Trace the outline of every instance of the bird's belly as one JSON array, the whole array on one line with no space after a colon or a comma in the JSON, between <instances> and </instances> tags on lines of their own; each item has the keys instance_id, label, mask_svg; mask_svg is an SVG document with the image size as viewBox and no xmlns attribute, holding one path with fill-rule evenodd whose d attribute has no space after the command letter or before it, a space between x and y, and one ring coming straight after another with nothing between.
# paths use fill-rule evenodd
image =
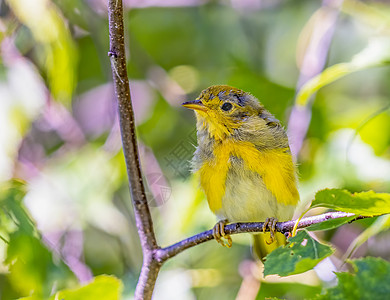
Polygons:
<instances>
[{"instance_id":1,"label":"bird's belly","mask_svg":"<svg viewBox=\"0 0 390 300\"><path fill-rule=\"evenodd\" d=\"M222 199L222 208L215 212L220 219L227 219L231 222L246 222L265 221L266 218L274 217L281 221L290 220L293 216L294 210L294 206L290 205L286 205L279 203L274 196L266 187L260 175L248 169L244 168L242 164L232 164L227 174L225 186L225 193Z\"/></svg>"}]
</instances>

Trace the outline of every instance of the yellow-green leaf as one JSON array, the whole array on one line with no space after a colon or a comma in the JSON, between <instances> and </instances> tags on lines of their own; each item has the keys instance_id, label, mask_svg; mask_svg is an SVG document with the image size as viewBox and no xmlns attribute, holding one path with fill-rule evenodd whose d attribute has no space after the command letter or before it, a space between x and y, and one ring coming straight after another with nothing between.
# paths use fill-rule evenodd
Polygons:
<instances>
[{"instance_id":1,"label":"yellow-green leaf","mask_svg":"<svg viewBox=\"0 0 390 300\"><path fill-rule=\"evenodd\" d=\"M349 222L356 218L356 216L354 215L352 216L326 220L322 222L311 225L308 227L306 227L306 230L311 231L315 231L328 230L336 228Z\"/></svg>"},{"instance_id":2,"label":"yellow-green leaf","mask_svg":"<svg viewBox=\"0 0 390 300\"><path fill-rule=\"evenodd\" d=\"M347 63L341 63L332 66L326 69L321 73L310 80L302 87L297 95L296 103L303 106L307 103L311 95L317 91L324 86L329 84L344 76L353 72L357 69L354 66Z\"/></svg>"},{"instance_id":3,"label":"yellow-green leaf","mask_svg":"<svg viewBox=\"0 0 390 300\"><path fill-rule=\"evenodd\" d=\"M121 299L122 283L120 280L113 276L101 275L94 278L92 282L86 285L79 288L59 291L50 299L53 300L61 299L68 300L75 300L96 299L113 300L117 300Z\"/></svg>"},{"instance_id":4,"label":"yellow-green leaf","mask_svg":"<svg viewBox=\"0 0 390 300\"><path fill-rule=\"evenodd\" d=\"M288 239L289 243L285 246L277 248L268 255L264 263L264 275L276 274L280 276L286 276L306 272L314 267L323 259L333 253L332 248L327 245L320 243L311 237L306 230L302 230L295 236Z\"/></svg>"},{"instance_id":5,"label":"yellow-green leaf","mask_svg":"<svg viewBox=\"0 0 390 300\"><path fill-rule=\"evenodd\" d=\"M311 205L312 208L317 207L325 207L344 212L353 213L364 216L369 216L380 215L390 213L390 194L386 193L376 193L372 191L356 193L351 194L349 191L340 189L325 189L317 192L315 199Z\"/></svg>"},{"instance_id":6,"label":"yellow-green leaf","mask_svg":"<svg viewBox=\"0 0 390 300\"><path fill-rule=\"evenodd\" d=\"M48 1L8 0L8 4L12 11L19 20L22 23L29 28L37 44L36 56L43 62L43 68L46 73L50 87L51 92L55 99L69 105L71 100L76 80L77 52L74 42L64 20L54 2Z\"/></svg>"},{"instance_id":7,"label":"yellow-green leaf","mask_svg":"<svg viewBox=\"0 0 390 300\"><path fill-rule=\"evenodd\" d=\"M296 104L303 106L307 104L310 97L321 88L351 73L372 67L388 64L390 60L390 43L386 36L386 38L377 38L370 40L369 44L349 62L345 63L336 64L326 69L322 72L305 83L298 93L296 99Z\"/></svg>"},{"instance_id":8,"label":"yellow-green leaf","mask_svg":"<svg viewBox=\"0 0 390 300\"><path fill-rule=\"evenodd\" d=\"M273 299L272 297L275 297L275 299L310 299L314 297L321 292L321 286L316 286L303 284L296 282L267 282L265 281L261 283L260 289L256 298L256 300Z\"/></svg>"}]
</instances>

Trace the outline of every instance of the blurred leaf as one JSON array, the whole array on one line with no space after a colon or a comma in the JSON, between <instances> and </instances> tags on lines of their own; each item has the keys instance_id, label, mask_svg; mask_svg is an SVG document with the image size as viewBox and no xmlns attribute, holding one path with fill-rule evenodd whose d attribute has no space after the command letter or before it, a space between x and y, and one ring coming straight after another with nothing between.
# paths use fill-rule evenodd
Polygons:
<instances>
[{"instance_id":1,"label":"blurred leaf","mask_svg":"<svg viewBox=\"0 0 390 300\"><path fill-rule=\"evenodd\" d=\"M44 295L44 288L47 277L47 266L50 264L51 256L47 249L35 238L19 231L10 235L10 240L7 251L7 256L5 263L9 265L9 279L12 286L23 295L34 293L39 296ZM46 290L48 296L50 289Z\"/></svg>"},{"instance_id":2,"label":"blurred leaf","mask_svg":"<svg viewBox=\"0 0 390 300\"><path fill-rule=\"evenodd\" d=\"M129 27L130 33L134 38L132 47L140 45L149 56L159 65L168 70L178 65L194 63L198 58L199 60L197 49L199 49L198 43L194 43L201 36L197 34L198 15L195 10L190 8L180 9L180 13L177 13L179 8L147 8L147 9L130 10ZM182 24L179 26L176 24Z\"/></svg>"},{"instance_id":3,"label":"blurred leaf","mask_svg":"<svg viewBox=\"0 0 390 300\"><path fill-rule=\"evenodd\" d=\"M382 231L387 230L390 226L390 215L385 215L377 218L373 224L372 224L357 237L354 240L351 244L346 252L345 257L345 258L349 258L354 252L357 249L371 237L375 235L376 235Z\"/></svg>"},{"instance_id":4,"label":"blurred leaf","mask_svg":"<svg viewBox=\"0 0 390 300\"><path fill-rule=\"evenodd\" d=\"M304 228L309 231L313 231L328 230L336 228L342 225L347 223L356 218L356 216L349 216L351 217L346 217L334 219L330 219L316 224L310 225L311 226Z\"/></svg>"},{"instance_id":5,"label":"blurred leaf","mask_svg":"<svg viewBox=\"0 0 390 300\"><path fill-rule=\"evenodd\" d=\"M119 300L121 295L122 288L122 282L114 276L101 275L94 278L92 282L84 286L75 289L69 290L63 290L58 292L53 296L49 299L53 300L58 299L75 300L94 299L115 300Z\"/></svg>"},{"instance_id":6,"label":"blurred leaf","mask_svg":"<svg viewBox=\"0 0 390 300\"><path fill-rule=\"evenodd\" d=\"M60 260L54 263L52 255L49 251L38 238L27 234L21 231L16 231L10 235L6 258L5 262L8 266L9 273L7 275L9 283L13 290L17 291L20 296L33 295L40 298L49 296L53 290L53 287L62 288L74 280L74 276L65 264Z\"/></svg>"},{"instance_id":7,"label":"blurred leaf","mask_svg":"<svg viewBox=\"0 0 390 300\"><path fill-rule=\"evenodd\" d=\"M356 55L353 58L350 63L344 63L336 64L326 69L318 75L312 78L312 79L305 83L296 96L296 103L303 106L306 105L310 97L321 88L351 73L371 67L375 67L388 64L390 60L390 41L386 38L377 38L371 40L366 48Z\"/></svg>"},{"instance_id":8,"label":"blurred leaf","mask_svg":"<svg viewBox=\"0 0 390 300\"><path fill-rule=\"evenodd\" d=\"M32 2L24 0L16 0L12 1L8 0L8 4L19 20L30 29L39 47L36 50L36 55L39 60L43 61L43 68L46 72L51 92L55 98L69 104L75 85L75 67L77 63L77 54L74 43L62 17L54 4L48 1L42 1Z\"/></svg>"},{"instance_id":9,"label":"blurred leaf","mask_svg":"<svg viewBox=\"0 0 390 300\"><path fill-rule=\"evenodd\" d=\"M330 299L335 300L340 299L388 299L390 292L390 263L380 258L368 257L351 261L351 263L354 268L354 273L336 273L338 278L338 286L328 289L325 295L320 295L315 299Z\"/></svg>"},{"instance_id":10,"label":"blurred leaf","mask_svg":"<svg viewBox=\"0 0 390 300\"><path fill-rule=\"evenodd\" d=\"M292 283L277 283L261 282L260 290L257 295L256 300L268 299L272 299L272 297L278 297L282 299L306 299L311 298L315 296L321 292L321 286L314 286L302 284L296 282Z\"/></svg>"},{"instance_id":11,"label":"blurred leaf","mask_svg":"<svg viewBox=\"0 0 390 300\"><path fill-rule=\"evenodd\" d=\"M91 91L92 88L105 83L108 81L104 77L105 72L99 56L99 52L95 40L90 36L85 36L77 40L79 50L80 62L78 66L78 81L77 92L80 93L87 91Z\"/></svg>"},{"instance_id":12,"label":"blurred leaf","mask_svg":"<svg viewBox=\"0 0 390 300\"><path fill-rule=\"evenodd\" d=\"M61 10L61 11L67 19L72 25L76 25L85 30L87 30L90 25L87 21L92 21L92 17L98 18L94 14L93 16L92 6L87 5L83 1L71 0L62 1L60 0L52 0Z\"/></svg>"},{"instance_id":13,"label":"blurred leaf","mask_svg":"<svg viewBox=\"0 0 390 300\"><path fill-rule=\"evenodd\" d=\"M320 243L311 237L306 230L302 230L297 233L297 235L288 239L289 244L278 248L268 255L264 263L264 276L272 274L276 274L280 276L286 276L305 272L311 269L319 263L320 261L333 253L332 247Z\"/></svg>"},{"instance_id":14,"label":"blurred leaf","mask_svg":"<svg viewBox=\"0 0 390 300\"><path fill-rule=\"evenodd\" d=\"M342 11L345 13L349 14L359 20L375 29L374 31L388 34L390 31L390 11L388 6L383 3L372 1L365 3L360 1L352 0L343 0Z\"/></svg>"},{"instance_id":15,"label":"blurred leaf","mask_svg":"<svg viewBox=\"0 0 390 300\"><path fill-rule=\"evenodd\" d=\"M0 188L0 203L3 210L4 215L1 216L8 219L7 223L4 218L0 224L1 225L0 229L9 233L10 233L9 224L10 222L17 226L19 231L20 230L29 235L33 235L36 231L33 222L23 206L22 201L26 193L26 187L24 182L15 179L3 184Z\"/></svg>"},{"instance_id":16,"label":"blurred leaf","mask_svg":"<svg viewBox=\"0 0 390 300\"><path fill-rule=\"evenodd\" d=\"M376 154L379 155L387 150L390 140L390 114L385 112L390 109L390 105L388 102L386 105L377 110L373 113L356 128L355 134L352 139L350 143L352 143L354 138L359 134L364 142L368 143L374 149Z\"/></svg>"},{"instance_id":17,"label":"blurred leaf","mask_svg":"<svg viewBox=\"0 0 390 300\"><path fill-rule=\"evenodd\" d=\"M296 98L296 103L303 106L306 105L311 95L312 95L316 92L321 88L331 83L344 76L357 70L351 65L347 63L341 63L332 66L324 70L324 71L307 82L304 85L300 90Z\"/></svg>"},{"instance_id":18,"label":"blurred leaf","mask_svg":"<svg viewBox=\"0 0 390 300\"><path fill-rule=\"evenodd\" d=\"M4 185L0 191L0 203L4 213L1 217L1 231L5 232L8 236L8 241L6 251L6 255L4 263L8 266L7 281L6 285L1 288L6 291L15 291L21 296L32 294L39 298L50 294L55 282L57 287L62 287L65 281L74 277L61 260L55 264L51 253L42 243L33 221L26 210L22 202L26 193L26 188L25 183L17 180L11 180Z\"/></svg>"},{"instance_id":19,"label":"blurred leaf","mask_svg":"<svg viewBox=\"0 0 390 300\"><path fill-rule=\"evenodd\" d=\"M390 213L390 194L384 193L376 193L372 191L351 194L348 190L334 189L324 189L316 193L315 200L311 203L311 208L318 207L325 207L340 211L358 214L364 216L380 215Z\"/></svg>"}]
</instances>

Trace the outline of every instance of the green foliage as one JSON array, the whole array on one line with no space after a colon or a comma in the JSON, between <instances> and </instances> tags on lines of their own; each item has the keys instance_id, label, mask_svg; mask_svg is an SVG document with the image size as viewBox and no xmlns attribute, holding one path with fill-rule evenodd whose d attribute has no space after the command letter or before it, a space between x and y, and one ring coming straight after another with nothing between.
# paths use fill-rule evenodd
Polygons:
<instances>
[{"instance_id":1,"label":"green foliage","mask_svg":"<svg viewBox=\"0 0 390 300\"><path fill-rule=\"evenodd\" d=\"M7 258L5 261L9 268L9 281L13 288L18 291L23 295L28 295L32 293L40 297L49 295L51 285L54 283L53 273L50 270L55 272L55 267L51 259L51 254L40 242L37 238L18 231L10 235L9 239L9 243L7 251ZM41 268L36 268L37 264L39 264Z\"/></svg>"},{"instance_id":2,"label":"green foliage","mask_svg":"<svg viewBox=\"0 0 390 300\"><path fill-rule=\"evenodd\" d=\"M117 300L121 299L122 286L122 282L118 279L113 276L101 275L94 278L92 282L84 286L77 288L69 290L63 290L58 292L49 299L53 300L59 299L74 300L94 299Z\"/></svg>"},{"instance_id":3,"label":"green foliage","mask_svg":"<svg viewBox=\"0 0 390 300\"><path fill-rule=\"evenodd\" d=\"M11 180L4 184L0 188L0 203L3 210L5 214L0 214L1 222L0 224L2 225L0 229L5 233L9 233L13 231L16 226L16 230L19 230L26 234L31 236L35 235L36 231L35 226L32 221L30 217L23 206L22 201L26 193L26 187L24 182L17 180Z\"/></svg>"},{"instance_id":4,"label":"green foliage","mask_svg":"<svg viewBox=\"0 0 390 300\"><path fill-rule=\"evenodd\" d=\"M390 292L390 263L380 258L366 257L367 258L357 259L350 262L353 267L354 271L351 273L344 272L340 273L336 273L338 278L338 286L328 289L325 295L318 296L316 299L330 300L347 299L388 299Z\"/></svg>"},{"instance_id":5,"label":"green foliage","mask_svg":"<svg viewBox=\"0 0 390 300\"><path fill-rule=\"evenodd\" d=\"M308 81L300 90L296 98L296 102L300 105L306 105L310 97L321 88L345 76L357 71L372 67L377 67L383 65L389 64L390 60L389 49L390 51L390 44L387 38L380 39L373 39L363 51L353 57L352 62L336 64L326 69L319 74Z\"/></svg>"},{"instance_id":6,"label":"green foliage","mask_svg":"<svg viewBox=\"0 0 390 300\"><path fill-rule=\"evenodd\" d=\"M66 282L73 280L73 276L65 264L61 261L54 262L53 255L42 242L34 224L22 203L26 190L24 183L14 180L9 182L1 188L0 201L4 214L1 215L0 229L3 235L8 236L2 240L7 242L7 249L5 263L9 270L7 277L7 283L3 288L3 293L6 300L8 296L17 294L22 295L32 295L39 298L49 296L55 283L58 289L64 287Z\"/></svg>"},{"instance_id":7,"label":"green foliage","mask_svg":"<svg viewBox=\"0 0 390 300\"><path fill-rule=\"evenodd\" d=\"M120 300L123 287L122 281L113 276L101 275L95 277L91 282L83 286L71 289L66 289L59 291L50 297L45 297L45 299L52 300L62 299L65 300L78 300L93 299L116 300ZM20 298L18 300L39 300L43 298L34 295L26 297Z\"/></svg>"},{"instance_id":8,"label":"green foliage","mask_svg":"<svg viewBox=\"0 0 390 300\"><path fill-rule=\"evenodd\" d=\"M353 268L353 272L336 272L338 280L337 286L326 289L320 296L321 287L315 286L311 286L295 283L262 283L256 299L269 299L269 297L278 297L275 299L311 299L322 300L367 299L387 299L390 292L390 263L380 258L366 257L349 261Z\"/></svg>"},{"instance_id":9,"label":"green foliage","mask_svg":"<svg viewBox=\"0 0 390 300\"><path fill-rule=\"evenodd\" d=\"M326 189L321 191L317 192L315 199L311 204L311 208L320 207L325 207L340 211L353 213L364 216L370 216L386 214L390 213L390 194L384 193L376 193L372 191L356 193L353 194L346 190L336 189Z\"/></svg>"},{"instance_id":10,"label":"green foliage","mask_svg":"<svg viewBox=\"0 0 390 300\"><path fill-rule=\"evenodd\" d=\"M315 286L307 285L295 282L293 283L274 283L262 282L260 288L259 292L257 295L256 300L271 299L273 296L277 299L306 299L311 298L315 296L321 292L321 286Z\"/></svg>"},{"instance_id":11,"label":"green foliage","mask_svg":"<svg viewBox=\"0 0 390 300\"><path fill-rule=\"evenodd\" d=\"M336 228L349 222L355 219L357 217L355 216L352 216L348 217L344 217L335 219L331 219L323 221L322 222L311 225L310 226L305 228L306 230L311 231L315 231L328 230Z\"/></svg>"},{"instance_id":12,"label":"green foliage","mask_svg":"<svg viewBox=\"0 0 390 300\"><path fill-rule=\"evenodd\" d=\"M318 90L322 87L328 84L333 82L342 77L355 71L355 68L345 63L334 65L333 66L325 70L320 74L313 78L304 85L299 92L296 99L297 103L301 105L306 105L311 95L312 95Z\"/></svg>"},{"instance_id":13,"label":"green foliage","mask_svg":"<svg viewBox=\"0 0 390 300\"><path fill-rule=\"evenodd\" d=\"M323 259L331 255L333 252L332 248L324 244L320 243L310 236L306 230L302 230L297 233L297 235L288 239L289 244L278 248L269 254L266 258L264 265L264 275L276 274L280 276L286 276L305 272L311 269L319 263Z\"/></svg>"},{"instance_id":14,"label":"green foliage","mask_svg":"<svg viewBox=\"0 0 390 300\"><path fill-rule=\"evenodd\" d=\"M35 58L45 74L49 83L52 94L56 99L61 101L68 105L71 103L72 96L76 81L75 74L75 67L77 63L77 54L74 43L69 31L66 27L65 23L58 13L56 7L46 2L41 2L35 3L31 8L29 1L20 0L8 2L19 21L27 27L31 32L37 44L34 53Z\"/></svg>"}]
</instances>

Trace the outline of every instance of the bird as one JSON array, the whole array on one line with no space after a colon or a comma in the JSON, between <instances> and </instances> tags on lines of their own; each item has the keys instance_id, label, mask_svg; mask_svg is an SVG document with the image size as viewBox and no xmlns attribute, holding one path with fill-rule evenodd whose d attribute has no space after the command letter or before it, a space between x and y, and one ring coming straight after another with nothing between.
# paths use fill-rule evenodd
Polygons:
<instances>
[{"instance_id":1,"label":"bird","mask_svg":"<svg viewBox=\"0 0 390 300\"><path fill-rule=\"evenodd\" d=\"M276 222L290 220L299 201L299 195L297 187L297 169L292 157L286 132L280 122L253 95L237 88L226 85L215 85L207 88L200 93L199 97L192 101L184 102L183 106L194 111L196 116L197 140L197 146L191 162L193 172L199 177L201 189L205 192L209 207L219 220L213 228L213 235L216 241L222 245L230 248L232 244L232 238L224 232L225 225L234 222L264 222L263 233L253 234L253 253L261 260L278 246L286 243L286 237L281 233L276 231ZM268 228L270 232L264 232Z\"/></svg>"}]
</instances>

